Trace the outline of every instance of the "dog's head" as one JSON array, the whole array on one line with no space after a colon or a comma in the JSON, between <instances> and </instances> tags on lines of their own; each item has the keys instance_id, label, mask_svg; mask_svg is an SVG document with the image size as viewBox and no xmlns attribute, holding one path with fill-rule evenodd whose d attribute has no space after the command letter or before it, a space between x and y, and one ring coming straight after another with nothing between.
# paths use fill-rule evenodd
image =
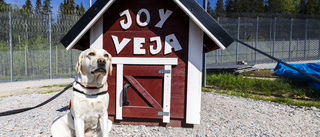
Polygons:
<instances>
[{"instance_id":1,"label":"dog's head","mask_svg":"<svg viewBox=\"0 0 320 137\"><path fill-rule=\"evenodd\" d=\"M81 83L85 85L86 86L99 86L103 85L106 81L107 79L107 75L110 74L111 76L112 68L112 58L111 56L106 50L102 49L88 49L84 51L79 55L79 59L76 65L76 69L81 76Z\"/></svg>"}]
</instances>

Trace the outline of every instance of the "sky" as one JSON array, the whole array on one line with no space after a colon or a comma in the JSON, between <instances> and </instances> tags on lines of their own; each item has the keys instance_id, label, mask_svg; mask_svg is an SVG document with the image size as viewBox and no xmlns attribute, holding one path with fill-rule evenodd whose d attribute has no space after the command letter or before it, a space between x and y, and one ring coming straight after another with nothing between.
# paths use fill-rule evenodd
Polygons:
<instances>
[{"instance_id":1,"label":"sky","mask_svg":"<svg viewBox=\"0 0 320 137\"><path fill-rule=\"evenodd\" d=\"M16 6L22 7L22 5L24 5L26 0L3 0L7 3L9 3L13 5L18 5ZM51 7L52 5L53 9L52 11L54 12L58 11L60 4L60 3L64 1L65 0L52 0L51 3ZM86 9L87 10L90 6L90 0L73 0L76 2L74 3L80 4L82 2L84 6ZM215 7L217 0L209 0L211 4L211 7L214 8L215 8ZM203 0L196 0L202 7L203 4ZM31 0L33 6L35 6L36 0ZM91 0L93 5L96 0ZM42 0L42 4L43 2L45 0Z\"/></svg>"}]
</instances>

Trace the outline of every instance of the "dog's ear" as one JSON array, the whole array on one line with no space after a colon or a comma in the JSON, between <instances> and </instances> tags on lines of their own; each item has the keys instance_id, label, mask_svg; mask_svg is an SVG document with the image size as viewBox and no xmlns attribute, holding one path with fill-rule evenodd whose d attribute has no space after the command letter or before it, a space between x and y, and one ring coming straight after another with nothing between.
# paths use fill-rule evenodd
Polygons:
<instances>
[{"instance_id":1,"label":"dog's ear","mask_svg":"<svg viewBox=\"0 0 320 137\"><path fill-rule=\"evenodd\" d=\"M79 56L79 58L75 68L77 71L78 74L79 72L82 73L82 68L83 56L84 52L81 52Z\"/></svg>"},{"instance_id":2,"label":"dog's ear","mask_svg":"<svg viewBox=\"0 0 320 137\"><path fill-rule=\"evenodd\" d=\"M109 53L109 58L108 58L110 62L109 61L109 66L108 71L109 75L112 75L112 67L113 69L112 64L112 57Z\"/></svg>"}]
</instances>

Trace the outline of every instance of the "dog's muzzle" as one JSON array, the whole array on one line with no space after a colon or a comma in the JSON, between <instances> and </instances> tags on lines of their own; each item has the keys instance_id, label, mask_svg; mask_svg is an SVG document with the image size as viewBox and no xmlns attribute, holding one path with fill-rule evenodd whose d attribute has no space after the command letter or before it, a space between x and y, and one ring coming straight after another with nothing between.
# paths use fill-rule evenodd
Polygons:
<instances>
[{"instance_id":1,"label":"dog's muzzle","mask_svg":"<svg viewBox=\"0 0 320 137\"><path fill-rule=\"evenodd\" d=\"M92 74L97 73L106 73L106 60L103 58L99 58L97 61L98 66L97 69L95 69L92 73L91 71Z\"/></svg>"}]
</instances>

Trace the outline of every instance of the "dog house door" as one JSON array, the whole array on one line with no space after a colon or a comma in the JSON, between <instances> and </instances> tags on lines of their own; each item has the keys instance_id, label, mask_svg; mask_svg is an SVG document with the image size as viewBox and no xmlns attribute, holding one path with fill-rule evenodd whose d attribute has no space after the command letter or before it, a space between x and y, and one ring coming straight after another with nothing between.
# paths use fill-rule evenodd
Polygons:
<instances>
[{"instance_id":1,"label":"dog house door","mask_svg":"<svg viewBox=\"0 0 320 137\"><path fill-rule=\"evenodd\" d=\"M175 58L130 58L115 57L113 60L113 64L116 64L116 119L121 120L125 117L163 119L163 123L170 123L170 109L171 87L171 69L173 65L177 65L179 59ZM128 104L122 100L127 97Z\"/></svg>"}]
</instances>

